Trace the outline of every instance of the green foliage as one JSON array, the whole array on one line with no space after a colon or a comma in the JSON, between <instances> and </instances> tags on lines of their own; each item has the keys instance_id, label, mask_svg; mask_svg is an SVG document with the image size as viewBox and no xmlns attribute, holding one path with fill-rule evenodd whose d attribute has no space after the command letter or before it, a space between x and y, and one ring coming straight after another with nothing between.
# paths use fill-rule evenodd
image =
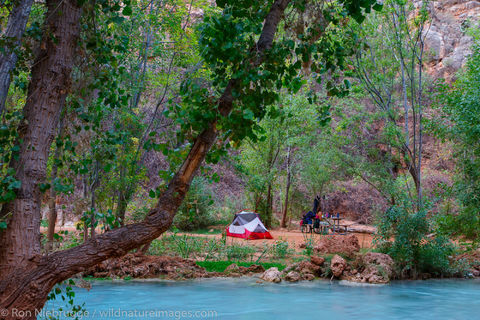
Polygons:
<instances>
[{"instance_id":1,"label":"green foliage","mask_svg":"<svg viewBox=\"0 0 480 320\"><path fill-rule=\"evenodd\" d=\"M476 242L480 241L480 43L478 39L472 48L472 54L467 63L466 68L459 78L453 85L439 84L438 88L437 105L441 106L443 113L442 117L433 119L429 123L430 127L439 137L453 141L455 148L455 157L457 161L457 173L454 191L460 207L459 213L450 212L438 218L442 231L452 235L463 236Z\"/></svg>"},{"instance_id":2,"label":"green foliage","mask_svg":"<svg viewBox=\"0 0 480 320\"><path fill-rule=\"evenodd\" d=\"M253 258L253 254L257 251L254 247L246 245L231 245L226 247L225 252L225 253L227 260L231 261L252 260Z\"/></svg>"},{"instance_id":3,"label":"green foliage","mask_svg":"<svg viewBox=\"0 0 480 320\"><path fill-rule=\"evenodd\" d=\"M174 252L178 253L182 258L189 258L192 254L197 253L201 251L201 243L194 237L186 235L179 235L173 234L171 237L171 243L173 244L173 248Z\"/></svg>"},{"instance_id":4,"label":"green foliage","mask_svg":"<svg viewBox=\"0 0 480 320\"><path fill-rule=\"evenodd\" d=\"M204 177L196 177L192 182L188 192L174 219L174 226L183 231L189 231L204 228L214 223L213 201L212 192L208 183Z\"/></svg>"},{"instance_id":5,"label":"green foliage","mask_svg":"<svg viewBox=\"0 0 480 320\"><path fill-rule=\"evenodd\" d=\"M266 269L272 268L273 267L277 267L280 271L284 269L285 269L286 265L278 263L256 263L248 262L228 261L197 261L196 264L206 269L206 271L211 272L224 272L226 268L230 265L234 263L238 265L239 266L248 267L254 264L257 264L262 266Z\"/></svg>"},{"instance_id":6,"label":"green foliage","mask_svg":"<svg viewBox=\"0 0 480 320\"><path fill-rule=\"evenodd\" d=\"M433 238L429 235L432 231L432 226L427 217L427 209L412 212L412 205L406 199L401 205L393 206L378 218L378 234L376 242L382 252L389 254L394 260L396 265L398 276L402 278L415 277L421 273L429 273L437 276L448 275L452 275L456 272L452 267L450 258L454 253L455 249L452 243L446 238L438 234Z\"/></svg>"},{"instance_id":7,"label":"green foliage","mask_svg":"<svg viewBox=\"0 0 480 320\"><path fill-rule=\"evenodd\" d=\"M199 235L190 235L173 233L154 240L151 244L147 253L150 255L168 255L179 256L183 258L191 258L202 261L221 261L225 260L250 262L255 261L279 261L290 258L296 252L290 248L288 241L277 241L271 244L265 244L261 247L254 244L233 242L229 245L225 239L214 237L207 237Z\"/></svg>"},{"instance_id":8,"label":"green foliage","mask_svg":"<svg viewBox=\"0 0 480 320\"><path fill-rule=\"evenodd\" d=\"M75 293L72 287L76 285L74 279L70 279L65 281L61 284L56 285L52 290L47 298L48 301L52 301L61 300L67 303L67 310L62 307L56 308L55 312L52 316L47 310L45 314L45 319L60 319L64 317L75 319L81 319L85 317L88 313L85 307L85 302L80 305L75 303ZM41 312L38 319L42 319L43 314ZM54 314L62 316L57 318Z\"/></svg>"},{"instance_id":9,"label":"green foliage","mask_svg":"<svg viewBox=\"0 0 480 320\"><path fill-rule=\"evenodd\" d=\"M120 222L116 216L109 210L105 213L100 212L93 209L89 210L90 211L85 211L80 219L82 223L77 225L77 228L82 227L90 228L93 225L96 229L99 225L102 230L107 230L115 228L119 226Z\"/></svg>"},{"instance_id":10,"label":"green foliage","mask_svg":"<svg viewBox=\"0 0 480 320\"><path fill-rule=\"evenodd\" d=\"M289 242L287 241L275 241L275 242L272 246L272 255L276 258L283 259L290 255L294 253L294 249L289 248Z\"/></svg>"}]
</instances>

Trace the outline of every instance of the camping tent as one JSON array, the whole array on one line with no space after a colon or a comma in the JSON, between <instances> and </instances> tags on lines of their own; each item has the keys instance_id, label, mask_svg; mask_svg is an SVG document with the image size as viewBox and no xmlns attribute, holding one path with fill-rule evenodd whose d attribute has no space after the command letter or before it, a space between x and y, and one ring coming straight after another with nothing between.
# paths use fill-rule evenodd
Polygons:
<instances>
[{"instance_id":1,"label":"camping tent","mask_svg":"<svg viewBox=\"0 0 480 320\"><path fill-rule=\"evenodd\" d=\"M273 238L261 221L258 214L253 212L245 211L241 211L243 212L236 213L232 223L226 228L227 236L236 237L247 239L273 239Z\"/></svg>"}]
</instances>

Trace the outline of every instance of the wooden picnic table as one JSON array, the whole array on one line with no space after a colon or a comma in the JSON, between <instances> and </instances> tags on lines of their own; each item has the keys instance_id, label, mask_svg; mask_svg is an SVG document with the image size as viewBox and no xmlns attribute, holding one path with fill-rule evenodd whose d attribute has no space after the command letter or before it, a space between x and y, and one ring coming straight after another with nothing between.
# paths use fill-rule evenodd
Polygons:
<instances>
[{"instance_id":1,"label":"wooden picnic table","mask_svg":"<svg viewBox=\"0 0 480 320\"><path fill-rule=\"evenodd\" d=\"M340 233L340 221L343 219L339 217L334 217L332 218L333 222L333 228L332 230L335 235L336 232Z\"/></svg>"}]
</instances>

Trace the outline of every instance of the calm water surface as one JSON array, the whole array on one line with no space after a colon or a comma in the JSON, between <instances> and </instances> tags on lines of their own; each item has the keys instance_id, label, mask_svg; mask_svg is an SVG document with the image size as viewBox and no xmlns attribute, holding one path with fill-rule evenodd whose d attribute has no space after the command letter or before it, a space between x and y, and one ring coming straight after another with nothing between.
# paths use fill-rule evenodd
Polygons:
<instances>
[{"instance_id":1,"label":"calm water surface","mask_svg":"<svg viewBox=\"0 0 480 320\"><path fill-rule=\"evenodd\" d=\"M273 284L259 284L252 278L240 279L209 279L181 282L112 282L108 281L94 282L90 291L83 289L76 289L75 304L85 303L86 312L78 318L89 319L269 319L367 319L371 320L382 319L435 319L480 319L480 280L449 280L405 281L379 286L363 286L340 282L318 281L309 282ZM64 303L57 302L47 304L45 311L58 310Z\"/></svg>"}]
</instances>

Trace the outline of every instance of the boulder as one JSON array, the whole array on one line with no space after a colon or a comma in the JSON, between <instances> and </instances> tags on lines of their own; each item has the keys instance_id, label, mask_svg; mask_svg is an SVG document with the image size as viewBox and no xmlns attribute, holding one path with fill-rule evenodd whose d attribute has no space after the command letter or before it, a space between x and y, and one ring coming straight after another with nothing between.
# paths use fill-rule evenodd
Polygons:
<instances>
[{"instance_id":1,"label":"boulder","mask_svg":"<svg viewBox=\"0 0 480 320\"><path fill-rule=\"evenodd\" d=\"M261 277L262 280L270 282L277 283L281 282L281 273L278 269L277 267L273 267L271 268L270 268L263 273Z\"/></svg>"},{"instance_id":2,"label":"boulder","mask_svg":"<svg viewBox=\"0 0 480 320\"><path fill-rule=\"evenodd\" d=\"M285 274L286 274L291 271L296 270L297 270L298 267L300 263L298 261L297 263L293 263L289 265L284 269L283 269L282 273Z\"/></svg>"},{"instance_id":3,"label":"boulder","mask_svg":"<svg viewBox=\"0 0 480 320\"><path fill-rule=\"evenodd\" d=\"M322 271L320 266L319 266L308 261L304 261L300 262L297 268L298 272L299 272L303 274L307 274L307 273L315 275L320 276Z\"/></svg>"},{"instance_id":4,"label":"boulder","mask_svg":"<svg viewBox=\"0 0 480 320\"><path fill-rule=\"evenodd\" d=\"M314 251L320 253L324 254L343 253L348 255L352 255L360 250L360 247L358 239L354 234L349 234L347 235L343 235L323 236L319 239L314 247Z\"/></svg>"},{"instance_id":5,"label":"boulder","mask_svg":"<svg viewBox=\"0 0 480 320\"><path fill-rule=\"evenodd\" d=\"M308 274L303 274L302 277L303 280L311 281L315 279L315 276L313 274L307 273Z\"/></svg>"},{"instance_id":6,"label":"boulder","mask_svg":"<svg viewBox=\"0 0 480 320\"><path fill-rule=\"evenodd\" d=\"M340 277L343 273L347 266L347 263L345 259L338 255L336 255L332 258L331 263L331 270L334 276L336 277Z\"/></svg>"},{"instance_id":7,"label":"boulder","mask_svg":"<svg viewBox=\"0 0 480 320\"><path fill-rule=\"evenodd\" d=\"M357 270L353 270L350 274L346 274L344 278L346 280L357 282L369 283L376 284L383 284L388 283L393 276L394 270L394 261L389 255L381 253L370 252L365 254L361 259L364 268L362 272L358 272Z\"/></svg>"},{"instance_id":8,"label":"boulder","mask_svg":"<svg viewBox=\"0 0 480 320\"><path fill-rule=\"evenodd\" d=\"M321 267L324 264L325 260L323 257L313 256L310 257L310 262L313 263L313 264Z\"/></svg>"},{"instance_id":9,"label":"boulder","mask_svg":"<svg viewBox=\"0 0 480 320\"><path fill-rule=\"evenodd\" d=\"M367 252L362 258L363 262L367 268L362 272L362 276L370 283L385 283L389 282L393 275L394 271L394 261L389 255L381 253L371 252Z\"/></svg>"},{"instance_id":10,"label":"boulder","mask_svg":"<svg viewBox=\"0 0 480 320\"><path fill-rule=\"evenodd\" d=\"M301 279L301 275L297 272L295 271L291 271L285 276L285 280L291 282L297 282Z\"/></svg>"},{"instance_id":11,"label":"boulder","mask_svg":"<svg viewBox=\"0 0 480 320\"><path fill-rule=\"evenodd\" d=\"M248 272L256 273L260 273L265 271L265 268L263 266L254 264L252 265L250 265L247 270L248 270Z\"/></svg>"}]
</instances>

